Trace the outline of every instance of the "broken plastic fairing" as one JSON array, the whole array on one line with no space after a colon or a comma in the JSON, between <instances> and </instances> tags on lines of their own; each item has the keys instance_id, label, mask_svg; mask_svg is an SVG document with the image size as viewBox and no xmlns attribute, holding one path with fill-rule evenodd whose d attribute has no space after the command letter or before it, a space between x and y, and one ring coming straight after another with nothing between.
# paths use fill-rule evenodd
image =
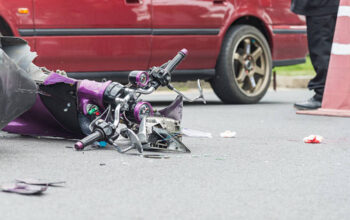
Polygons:
<instances>
[{"instance_id":1,"label":"broken plastic fairing","mask_svg":"<svg viewBox=\"0 0 350 220\"><path fill-rule=\"evenodd\" d=\"M203 90L201 86L200 80L198 79L197 81L197 85L199 92L200 93L198 97L192 99L188 97L181 92L176 89L173 85L169 84L168 87L169 89L174 91L175 92L179 95L183 97L186 101L191 102L197 101L200 100L205 104L206 104L206 101L204 97Z\"/></svg>"},{"instance_id":2,"label":"broken plastic fairing","mask_svg":"<svg viewBox=\"0 0 350 220\"><path fill-rule=\"evenodd\" d=\"M30 52L30 48L27 44L27 42L19 38L5 37L0 37L1 48L0 51L0 121L0 130L4 127L11 121L29 109L34 105L36 99L37 87L34 80L32 79L31 74L40 73L36 75L41 75L39 68L32 64L32 60L36 57L35 53Z\"/></svg>"}]
</instances>

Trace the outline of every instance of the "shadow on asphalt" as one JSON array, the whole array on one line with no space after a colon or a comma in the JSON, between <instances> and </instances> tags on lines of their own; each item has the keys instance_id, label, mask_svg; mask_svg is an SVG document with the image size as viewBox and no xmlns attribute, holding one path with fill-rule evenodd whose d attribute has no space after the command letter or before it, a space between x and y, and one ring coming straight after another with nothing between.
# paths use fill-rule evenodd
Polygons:
<instances>
[{"instance_id":1,"label":"shadow on asphalt","mask_svg":"<svg viewBox=\"0 0 350 220\"><path fill-rule=\"evenodd\" d=\"M263 101L256 104L259 104L257 105L261 104L265 104L274 105L279 104L277 105L284 104L288 104L292 105L295 103L292 101Z\"/></svg>"},{"instance_id":2,"label":"shadow on asphalt","mask_svg":"<svg viewBox=\"0 0 350 220\"><path fill-rule=\"evenodd\" d=\"M219 101L207 101L206 105L201 102L196 102L190 103L192 102L185 102L184 100L184 104L185 106L187 105L191 106L202 105L200 106L207 105L225 105L225 104ZM154 106L160 106L169 105L173 102L171 101L148 101Z\"/></svg>"},{"instance_id":3,"label":"shadow on asphalt","mask_svg":"<svg viewBox=\"0 0 350 220\"><path fill-rule=\"evenodd\" d=\"M213 106L217 105L218 106L226 106L230 105L235 106L244 106L263 105L275 105L288 104L293 105L294 103L295 102L281 101L264 101L254 104L226 104L220 101L207 101L206 105L201 102L192 102L194 103L188 102L184 102L184 105L187 106L203 106L208 105ZM150 103L154 106L161 106L168 105L172 103L172 101L150 101Z\"/></svg>"},{"instance_id":4,"label":"shadow on asphalt","mask_svg":"<svg viewBox=\"0 0 350 220\"><path fill-rule=\"evenodd\" d=\"M9 133L3 132L0 136L1 139L12 140L20 140L18 139L24 140L22 139L28 140L43 141L54 140L60 142L69 142L76 143L73 141L77 141L78 140L70 139L66 139L58 137L37 136L24 135L16 134Z\"/></svg>"}]
</instances>

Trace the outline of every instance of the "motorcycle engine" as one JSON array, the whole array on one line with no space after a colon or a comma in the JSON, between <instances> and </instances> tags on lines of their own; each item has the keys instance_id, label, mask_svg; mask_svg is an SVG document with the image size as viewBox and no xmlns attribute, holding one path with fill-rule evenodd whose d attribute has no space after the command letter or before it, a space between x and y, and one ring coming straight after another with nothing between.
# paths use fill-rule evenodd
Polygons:
<instances>
[{"instance_id":1,"label":"motorcycle engine","mask_svg":"<svg viewBox=\"0 0 350 220\"><path fill-rule=\"evenodd\" d=\"M164 149L173 151L186 152L190 152L185 145L181 142L182 136L180 124L180 121L165 117L153 117L146 117L146 133L148 137L148 141L152 149Z\"/></svg>"}]
</instances>

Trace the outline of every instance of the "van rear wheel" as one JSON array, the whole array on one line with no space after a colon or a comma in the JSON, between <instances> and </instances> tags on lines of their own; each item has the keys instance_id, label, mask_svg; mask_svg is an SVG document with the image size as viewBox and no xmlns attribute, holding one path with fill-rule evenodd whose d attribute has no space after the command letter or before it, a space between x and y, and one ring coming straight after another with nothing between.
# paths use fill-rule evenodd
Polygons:
<instances>
[{"instance_id":1,"label":"van rear wheel","mask_svg":"<svg viewBox=\"0 0 350 220\"><path fill-rule=\"evenodd\" d=\"M250 104L257 103L265 94L270 85L272 68L272 60L269 45L263 34L259 30L252 26L248 25L237 25L230 29L225 37L216 67L216 75L211 81L212 88L218 96L224 103L233 104Z\"/></svg>"}]
</instances>

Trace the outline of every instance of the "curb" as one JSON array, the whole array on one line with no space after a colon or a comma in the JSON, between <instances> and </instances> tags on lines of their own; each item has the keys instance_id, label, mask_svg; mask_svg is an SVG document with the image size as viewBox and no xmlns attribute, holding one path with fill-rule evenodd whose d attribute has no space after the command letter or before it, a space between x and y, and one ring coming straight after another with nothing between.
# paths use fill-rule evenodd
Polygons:
<instances>
[{"instance_id":1,"label":"curb","mask_svg":"<svg viewBox=\"0 0 350 220\"><path fill-rule=\"evenodd\" d=\"M285 76L277 75L276 78L277 84L277 88L307 88L308 82L315 76Z\"/></svg>"},{"instance_id":2,"label":"curb","mask_svg":"<svg viewBox=\"0 0 350 220\"><path fill-rule=\"evenodd\" d=\"M307 88L308 82L315 76L310 75L304 76L286 76L278 75L276 76L277 88ZM185 82L176 82L174 83L175 87L191 89L196 89L197 85L196 81L189 81ZM202 80L201 83L203 88L206 89L211 89L211 87L209 83ZM271 84L270 87L272 88L273 87L273 83L271 80Z\"/></svg>"}]
</instances>

